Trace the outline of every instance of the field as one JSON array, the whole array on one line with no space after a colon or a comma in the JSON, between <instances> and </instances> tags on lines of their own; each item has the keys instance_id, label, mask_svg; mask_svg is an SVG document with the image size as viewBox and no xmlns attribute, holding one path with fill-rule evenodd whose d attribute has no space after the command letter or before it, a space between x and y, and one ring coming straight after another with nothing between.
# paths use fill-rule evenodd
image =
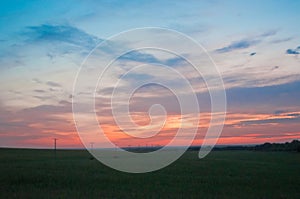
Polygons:
<instances>
[{"instance_id":1,"label":"field","mask_svg":"<svg viewBox=\"0 0 300 199\"><path fill-rule=\"evenodd\" d=\"M53 151L49 150L0 149L0 168L1 172L0 181L0 198L119 198L256 198L300 198L300 153L288 152L265 152L243 151L214 151L205 158L201 160L197 158L197 152L190 151L186 153L177 161L164 169L155 172L143 174L131 174L118 172L103 165L96 160L91 160L89 153L82 150L59 150L55 160Z\"/></svg>"}]
</instances>

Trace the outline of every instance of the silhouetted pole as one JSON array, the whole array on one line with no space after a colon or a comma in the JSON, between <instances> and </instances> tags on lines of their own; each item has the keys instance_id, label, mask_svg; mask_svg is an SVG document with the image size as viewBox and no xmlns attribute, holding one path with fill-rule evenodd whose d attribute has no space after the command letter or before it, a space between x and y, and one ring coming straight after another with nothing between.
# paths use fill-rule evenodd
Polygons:
<instances>
[{"instance_id":1,"label":"silhouetted pole","mask_svg":"<svg viewBox=\"0 0 300 199\"><path fill-rule=\"evenodd\" d=\"M54 138L54 149L55 157L56 159L56 154L57 142L57 138Z\"/></svg>"},{"instance_id":2,"label":"silhouetted pole","mask_svg":"<svg viewBox=\"0 0 300 199\"><path fill-rule=\"evenodd\" d=\"M92 142L90 143L91 147L91 151L93 152L93 148L94 142Z\"/></svg>"}]
</instances>

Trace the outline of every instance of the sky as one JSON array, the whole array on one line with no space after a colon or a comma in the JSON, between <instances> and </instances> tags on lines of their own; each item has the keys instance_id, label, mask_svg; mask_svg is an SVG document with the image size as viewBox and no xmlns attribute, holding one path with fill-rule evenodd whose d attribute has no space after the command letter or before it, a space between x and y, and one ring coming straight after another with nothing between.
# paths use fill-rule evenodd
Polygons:
<instances>
[{"instance_id":1,"label":"sky","mask_svg":"<svg viewBox=\"0 0 300 199\"><path fill-rule=\"evenodd\" d=\"M300 37L299 14L300 2L287 0L243 1L221 1L217 0L207 1L92 1L67 1L22 1L0 1L0 147L50 148L53 144L53 138L58 138L58 148L78 148L83 147L75 125L72 109L72 101L79 98L84 100L76 101L81 121L85 121L85 130L92 132L97 130L91 128L87 114L95 113L100 127L109 139L119 146L148 146L164 145L170 142L180 127L180 122L183 117L186 123L185 130L188 134L190 126L199 128L193 144L197 145L202 143L211 119L209 93L201 76L197 75L185 60L166 52L151 50L131 51L115 62L101 84L101 88L91 88L89 84L91 76L105 67L101 63L101 58L114 55L122 49L130 49L138 43L138 38L147 38L147 35L138 35L135 44L124 41L110 40L112 36L131 29L147 27L158 27L177 31L191 38L204 48L215 63L224 83L227 101L226 121L218 141L219 145L238 144L258 144L266 142L285 142L300 138ZM155 84L149 84L137 89L128 103L131 118L139 127L137 128L124 119L122 129L116 122L109 103L111 94L116 82L120 80L120 95L116 97L116 103L120 104L124 103L124 94L146 79L150 81L158 81L172 86L177 92L189 96L182 82L167 69L179 71L196 91L200 112L192 111L182 115L176 96L168 88ZM82 76L80 88L81 92L73 92L73 86L77 72L81 68L83 61L95 47L103 41L108 41L107 48L95 51L86 66L86 74ZM184 43L157 39L156 43L161 43L170 48L184 47ZM131 135L148 135L157 127L159 132L156 136L140 139L124 134L123 130L129 131ZM165 108L163 113L154 108L155 116L150 119L149 110L153 104L160 104ZM144 64L144 70L135 72L121 79L122 75L136 66ZM86 103L96 92L95 111L90 110ZM198 62L204 68L210 66L201 61L203 54L199 53ZM105 141L96 139L96 147L105 147ZM183 55L188 56L195 53L192 48ZM185 136L181 136L182 144L185 144ZM169 65L156 67L152 64ZM165 123L161 124L162 119L166 119ZM158 128L157 123L163 126Z\"/></svg>"}]
</instances>

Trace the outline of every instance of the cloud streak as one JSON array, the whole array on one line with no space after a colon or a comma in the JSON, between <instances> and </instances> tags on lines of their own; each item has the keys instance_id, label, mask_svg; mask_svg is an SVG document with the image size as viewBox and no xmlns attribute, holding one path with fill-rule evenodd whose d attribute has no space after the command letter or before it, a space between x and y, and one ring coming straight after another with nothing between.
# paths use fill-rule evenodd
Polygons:
<instances>
[{"instance_id":1,"label":"cloud streak","mask_svg":"<svg viewBox=\"0 0 300 199\"><path fill-rule=\"evenodd\" d=\"M253 46L262 42L264 38L273 36L277 34L277 30L270 30L270 31L263 33L252 38L247 38L240 40L231 42L230 44L226 46L215 50L216 52L221 53L225 53L237 50L249 48L249 47Z\"/></svg>"},{"instance_id":2,"label":"cloud streak","mask_svg":"<svg viewBox=\"0 0 300 199\"><path fill-rule=\"evenodd\" d=\"M261 40L246 39L242 39L244 40L235 41L230 44L229 45L222 48L216 50L216 52L221 53L225 53L230 52L235 50L244 49L248 48L249 47L259 43L260 41Z\"/></svg>"},{"instance_id":3,"label":"cloud streak","mask_svg":"<svg viewBox=\"0 0 300 199\"><path fill-rule=\"evenodd\" d=\"M240 124L243 125L252 125L269 124L274 124L282 123L280 124L287 123L299 123L300 121L300 116L298 114L292 115L294 114L290 114L283 117L277 118L271 118L267 119L255 120L241 121Z\"/></svg>"},{"instance_id":4,"label":"cloud streak","mask_svg":"<svg viewBox=\"0 0 300 199\"><path fill-rule=\"evenodd\" d=\"M90 49L94 48L98 43L102 40L79 29L75 27L68 25L61 25L41 24L43 25L35 26L31 26L27 27L27 31L25 31L24 35L28 36L29 41L32 42L45 42L43 41L50 42L63 42L70 45L73 45Z\"/></svg>"},{"instance_id":5,"label":"cloud streak","mask_svg":"<svg viewBox=\"0 0 300 199\"><path fill-rule=\"evenodd\" d=\"M58 83L52 81L48 81L47 80L46 85L54 87L62 87L62 85Z\"/></svg>"}]
</instances>

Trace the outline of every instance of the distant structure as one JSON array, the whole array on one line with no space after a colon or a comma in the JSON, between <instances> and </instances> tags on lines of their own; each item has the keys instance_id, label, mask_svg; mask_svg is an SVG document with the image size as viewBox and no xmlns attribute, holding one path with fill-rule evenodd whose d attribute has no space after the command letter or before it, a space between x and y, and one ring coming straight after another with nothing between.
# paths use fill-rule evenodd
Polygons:
<instances>
[{"instance_id":1,"label":"distant structure","mask_svg":"<svg viewBox=\"0 0 300 199\"><path fill-rule=\"evenodd\" d=\"M54 142L54 147L55 159L56 157L56 153L57 145L57 141L58 139L57 138L53 138Z\"/></svg>"},{"instance_id":2,"label":"distant structure","mask_svg":"<svg viewBox=\"0 0 300 199\"><path fill-rule=\"evenodd\" d=\"M90 148L92 152L93 150L94 142L90 142L91 147Z\"/></svg>"}]
</instances>

